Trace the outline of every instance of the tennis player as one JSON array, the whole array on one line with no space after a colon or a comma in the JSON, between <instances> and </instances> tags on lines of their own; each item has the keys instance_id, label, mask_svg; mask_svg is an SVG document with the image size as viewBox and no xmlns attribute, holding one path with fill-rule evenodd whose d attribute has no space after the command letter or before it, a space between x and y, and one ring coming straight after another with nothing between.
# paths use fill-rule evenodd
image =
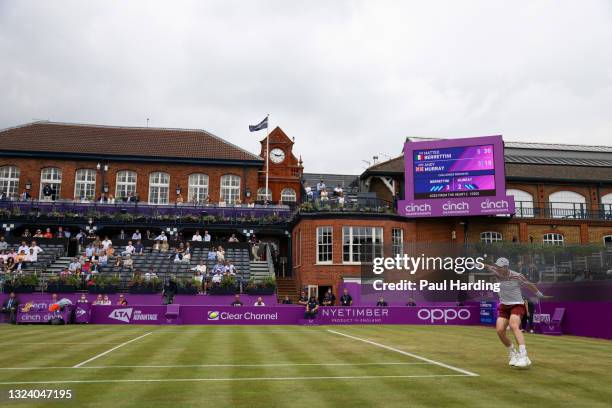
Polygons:
<instances>
[{"instance_id":1,"label":"tennis player","mask_svg":"<svg viewBox=\"0 0 612 408\"><path fill-rule=\"evenodd\" d=\"M526 314L526 310L521 290L522 285L527 286L539 299L550 298L550 296L546 296L531 282L522 274L509 269L509 259L501 257L497 259L494 265L484 265L495 274L500 283L498 314L496 325L496 330L500 340L507 347L509 355L509 365L514 367L525 368L530 366L531 362L527 354L524 335L521 331L521 323L522 317ZM511 328L519 348L518 353L512 341L507 337L506 332L508 325Z\"/></svg>"}]
</instances>

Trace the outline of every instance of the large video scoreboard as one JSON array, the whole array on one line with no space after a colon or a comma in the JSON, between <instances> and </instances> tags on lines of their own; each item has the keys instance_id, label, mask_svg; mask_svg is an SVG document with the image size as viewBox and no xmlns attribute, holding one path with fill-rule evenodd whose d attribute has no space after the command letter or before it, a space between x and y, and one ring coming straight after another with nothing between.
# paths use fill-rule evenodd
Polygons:
<instances>
[{"instance_id":1,"label":"large video scoreboard","mask_svg":"<svg viewBox=\"0 0 612 408\"><path fill-rule=\"evenodd\" d=\"M483 137L416 142L407 141L404 147L405 163L405 199L398 202L398 210L401 215L412 217L424 217L514 214L514 199L505 193L505 180L503 142L501 135Z\"/></svg>"}]
</instances>

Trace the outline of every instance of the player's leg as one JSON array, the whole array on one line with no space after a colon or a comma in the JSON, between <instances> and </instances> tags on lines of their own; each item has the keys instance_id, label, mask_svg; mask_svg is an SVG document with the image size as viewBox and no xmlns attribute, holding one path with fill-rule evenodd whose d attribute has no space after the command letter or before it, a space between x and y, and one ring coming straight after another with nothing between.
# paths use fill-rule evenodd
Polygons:
<instances>
[{"instance_id":1,"label":"player's leg","mask_svg":"<svg viewBox=\"0 0 612 408\"><path fill-rule=\"evenodd\" d=\"M531 363L527 355L524 335L521 329L521 320L522 316L520 314L516 314L512 313L509 320L509 325L519 346L518 358L514 365L523 368L528 367Z\"/></svg>"},{"instance_id":2,"label":"player's leg","mask_svg":"<svg viewBox=\"0 0 612 408\"><path fill-rule=\"evenodd\" d=\"M500 340L508 350L509 360L509 365L514 365L518 358L518 354L511 340L507 337L506 332L509 322L507 318L502 317L498 317L496 324L496 331L498 336Z\"/></svg>"}]
</instances>

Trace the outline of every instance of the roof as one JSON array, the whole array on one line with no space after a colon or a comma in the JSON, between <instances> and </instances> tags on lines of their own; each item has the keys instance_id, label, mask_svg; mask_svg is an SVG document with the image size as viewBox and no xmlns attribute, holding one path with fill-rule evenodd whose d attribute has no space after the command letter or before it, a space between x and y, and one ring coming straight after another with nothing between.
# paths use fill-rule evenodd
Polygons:
<instances>
[{"instance_id":1,"label":"roof","mask_svg":"<svg viewBox=\"0 0 612 408\"><path fill-rule=\"evenodd\" d=\"M542 179L580 181L591 181L612 182L612 147L604 146L571 145L540 143L514 142L506 142L504 152L506 167L506 177L510 179ZM371 166L362 174L361 178L379 175L404 175L404 158L403 154L390 160Z\"/></svg>"},{"instance_id":2,"label":"roof","mask_svg":"<svg viewBox=\"0 0 612 408\"><path fill-rule=\"evenodd\" d=\"M327 187L328 186L329 188L339 185L343 187L355 187L359 185L359 175L326 174L320 173L304 173L302 177L304 183L314 187L322 178Z\"/></svg>"},{"instance_id":3,"label":"roof","mask_svg":"<svg viewBox=\"0 0 612 408\"><path fill-rule=\"evenodd\" d=\"M40 121L2 130L0 130L0 153L7 155L27 154L31 156L43 155L91 157L134 158L173 159L180 161L216 161L239 162L264 162L261 158L204 130L163 128L111 126Z\"/></svg>"}]
</instances>

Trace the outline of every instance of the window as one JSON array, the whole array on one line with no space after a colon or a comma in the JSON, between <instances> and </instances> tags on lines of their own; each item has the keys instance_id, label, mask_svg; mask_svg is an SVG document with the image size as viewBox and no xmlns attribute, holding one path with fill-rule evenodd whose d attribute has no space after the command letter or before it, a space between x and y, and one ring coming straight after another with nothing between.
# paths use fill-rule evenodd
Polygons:
<instances>
[{"instance_id":1,"label":"window","mask_svg":"<svg viewBox=\"0 0 612 408\"><path fill-rule=\"evenodd\" d=\"M383 230L381 227L343 227L343 262L349 263L372 262L373 258L382 256Z\"/></svg>"},{"instance_id":2,"label":"window","mask_svg":"<svg viewBox=\"0 0 612 408\"><path fill-rule=\"evenodd\" d=\"M580 194L570 191L559 191L549 195L549 202L552 218L582 218L586 216L585 212L586 210L586 198Z\"/></svg>"},{"instance_id":3,"label":"window","mask_svg":"<svg viewBox=\"0 0 612 408\"><path fill-rule=\"evenodd\" d=\"M547 244L562 246L564 243L564 238L562 234L556 233L548 233L543 235L543 241L546 245Z\"/></svg>"},{"instance_id":4,"label":"window","mask_svg":"<svg viewBox=\"0 0 612 408\"><path fill-rule=\"evenodd\" d=\"M131 193L136 196L137 172L124 170L117 172L116 179L116 193L115 195L117 199L128 197Z\"/></svg>"},{"instance_id":5,"label":"window","mask_svg":"<svg viewBox=\"0 0 612 408\"><path fill-rule=\"evenodd\" d=\"M399 228L393 228L392 231L392 255L394 256L399 255L403 255L404 253L403 238L403 229Z\"/></svg>"},{"instance_id":6,"label":"window","mask_svg":"<svg viewBox=\"0 0 612 408\"><path fill-rule=\"evenodd\" d=\"M18 190L20 173L19 168L15 166L4 166L0 168L0 193L7 197L14 197L19 194Z\"/></svg>"},{"instance_id":7,"label":"window","mask_svg":"<svg viewBox=\"0 0 612 408\"><path fill-rule=\"evenodd\" d=\"M533 196L529 193L525 191L516 189L506 189L506 195L513 196L515 200L515 208L516 210L515 215L518 217L534 217L534 209Z\"/></svg>"},{"instance_id":8,"label":"window","mask_svg":"<svg viewBox=\"0 0 612 408\"><path fill-rule=\"evenodd\" d=\"M605 246L612 246L612 235L607 235L603 237L603 241Z\"/></svg>"},{"instance_id":9,"label":"window","mask_svg":"<svg viewBox=\"0 0 612 408\"><path fill-rule=\"evenodd\" d=\"M257 201L263 201L267 200L268 201L272 201L272 195L269 189L268 190L266 195L266 189L264 188L259 188L257 191Z\"/></svg>"},{"instance_id":10,"label":"window","mask_svg":"<svg viewBox=\"0 0 612 408\"><path fill-rule=\"evenodd\" d=\"M162 172L155 172L150 174L149 187L149 204L168 204L169 200L169 186L170 178L169 174Z\"/></svg>"},{"instance_id":11,"label":"window","mask_svg":"<svg viewBox=\"0 0 612 408\"><path fill-rule=\"evenodd\" d=\"M281 201L284 202L296 202L297 200L297 196L295 190L291 188L286 188L281 191Z\"/></svg>"},{"instance_id":12,"label":"window","mask_svg":"<svg viewBox=\"0 0 612 408\"><path fill-rule=\"evenodd\" d=\"M481 242L486 243L493 243L502 241L503 238L501 233L497 232L488 231L480 233L480 238Z\"/></svg>"},{"instance_id":13,"label":"window","mask_svg":"<svg viewBox=\"0 0 612 408\"><path fill-rule=\"evenodd\" d=\"M240 177L235 175L222 175L220 182L220 201L230 204L234 204L240 197Z\"/></svg>"},{"instance_id":14,"label":"window","mask_svg":"<svg viewBox=\"0 0 612 408\"><path fill-rule=\"evenodd\" d=\"M44 198L44 186L50 186L53 192L52 196L56 199L61 196L61 191L62 171L58 168L51 167L42 169L41 173L40 192L40 199Z\"/></svg>"},{"instance_id":15,"label":"window","mask_svg":"<svg viewBox=\"0 0 612 408\"><path fill-rule=\"evenodd\" d=\"M316 231L317 235L317 263L332 263L332 252L333 248L332 239L333 238L332 231L332 227L318 227Z\"/></svg>"},{"instance_id":16,"label":"window","mask_svg":"<svg viewBox=\"0 0 612 408\"><path fill-rule=\"evenodd\" d=\"M208 196L209 177L205 174L197 173L189 175L188 184L188 201L194 203L206 203Z\"/></svg>"},{"instance_id":17,"label":"window","mask_svg":"<svg viewBox=\"0 0 612 408\"><path fill-rule=\"evenodd\" d=\"M78 199L95 199L96 175L96 171L92 169L81 169L76 171L75 178L75 190L74 197Z\"/></svg>"},{"instance_id":18,"label":"window","mask_svg":"<svg viewBox=\"0 0 612 408\"><path fill-rule=\"evenodd\" d=\"M612 192L601 197L601 202L603 213L605 219L612 219Z\"/></svg>"}]
</instances>

